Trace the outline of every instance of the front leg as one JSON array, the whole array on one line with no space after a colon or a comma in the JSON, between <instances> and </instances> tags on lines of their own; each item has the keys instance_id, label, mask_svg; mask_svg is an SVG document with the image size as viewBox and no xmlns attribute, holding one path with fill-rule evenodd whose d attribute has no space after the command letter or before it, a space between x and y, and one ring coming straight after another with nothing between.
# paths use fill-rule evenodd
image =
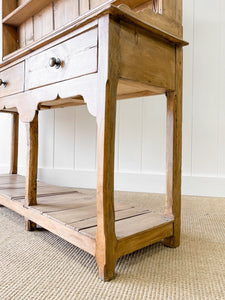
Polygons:
<instances>
[{"instance_id":1,"label":"front leg","mask_svg":"<svg viewBox=\"0 0 225 300\"><path fill-rule=\"evenodd\" d=\"M167 175L166 202L165 214L169 216L174 216L174 231L173 236L168 238L164 240L164 244L169 247L178 247L180 244L181 218L181 173L182 151L182 57L183 49L178 47L176 50L176 92L167 92Z\"/></svg>"},{"instance_id":2,"label":"front leg","mask_svg":"<svg viewBox=\"0 0 225 300\"><path fill-rule=\"evenodd\" d=\"M109 16L105 16L100 19L99 24L99 91L97 106L97 161L98 165L97 170L97 225L96 248L96 257L100 278L105 281L111 280L115 274L115 266L117 257L116 250L117 241L115 231L114 194L114 159L115 137L116 109L116 99L119 74L118 60L119 54L117 50L119 33L118 25L111 20Z\"/></svg>"},{"instance_id":3,"label":"front leg","mask_svg":"<svg viewBox=\"0 0 225 300\"><path fill-rule=\"evenodd\" d=\"M26 207L37 204L36 198L37 194L37 180L38 158L38 112L36 112L34 118L32 122L26 124L27 136L27 158L26 173L25 196L25 205ZM28 231L32 231L36 229L36 224L29 220L25 218L25 229Z\"/></svg>"}]
</instances>

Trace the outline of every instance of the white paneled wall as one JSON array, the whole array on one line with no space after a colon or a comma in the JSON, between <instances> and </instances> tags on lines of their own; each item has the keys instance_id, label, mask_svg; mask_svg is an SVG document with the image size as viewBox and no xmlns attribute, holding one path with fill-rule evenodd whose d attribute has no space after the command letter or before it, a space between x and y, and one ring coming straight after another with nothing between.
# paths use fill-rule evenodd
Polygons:
<instances>
[{"instance_id":1,"label":"white paneled wall","mask_svg":"<svg viewBox=\"0 0 225 300\"><path fill-rule=\"evenodd\" d=\"M205 0L184 0L184 38L191 43L184 51L184 103L183 126L183 183L182 190L184 194L221 196L225 196L225 98L224 94L225 80L225 0ZM117 118L115 172L115 181L116 189L136 191L155 192L165 192L165 137L166 115L166 100L164 96L127 100L118 103L117 112ZM87 111L86 106L76 108L67 108L54 111L40 112L39 178L51 183L81 187L96 187L96 121ZM2 145L0 149L0 163L1 171L7 171L9 159L10 129L10 120L6 114L1 114L0 125L3 129L0 133ZM21 123L20 130L20 141L19 154L20 172L24 174L25 166L25 126Z\"/></svg>"}]
</instances>

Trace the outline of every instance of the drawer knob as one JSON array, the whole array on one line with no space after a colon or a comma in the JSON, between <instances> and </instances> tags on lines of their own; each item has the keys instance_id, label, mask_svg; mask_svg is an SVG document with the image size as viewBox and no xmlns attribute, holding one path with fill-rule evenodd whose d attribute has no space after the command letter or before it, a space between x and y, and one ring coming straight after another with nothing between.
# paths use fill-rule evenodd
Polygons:
<instances>
[{"instance_id":1,"label":"drawer knob","mask_svg":"<svg viewBox=\"0 0 225 300\"><path fill-rule=\"evenodd\" d=\"M0 86L2 86L6 87L7 86L7 82L2 80L1 78L0 80Z\"/></svg>"},{"instance_id":2,"label":"drawer knob","mask_svg":"<svg viewBox=\"0 0 225 300\"><path fill-rule=\"evenodd\" d=\"M50 58L49 62L49 66L52 67L54 67L58 69L58 67L59 69L62 63L62 61L58 58L53 57L51 58Z\"/></svg>"}]
</instances>

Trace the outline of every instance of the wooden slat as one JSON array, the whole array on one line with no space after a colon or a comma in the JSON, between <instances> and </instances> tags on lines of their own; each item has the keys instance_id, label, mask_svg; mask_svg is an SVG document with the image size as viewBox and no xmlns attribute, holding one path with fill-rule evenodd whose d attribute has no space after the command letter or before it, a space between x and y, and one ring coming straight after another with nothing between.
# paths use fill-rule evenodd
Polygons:
<instances>
[{"instance_id":1,"label":"wooden slat","mask_svg":"<svg viewBox=\"0 0 225 300\"><path fill-rule=\"evenodd\" d=\"M25 177L17 174L1 174L0 177L0 185L5 184L11 184L20 182L24 182L25 184Z\"/></svg>"},{"instance_id":2,"label":"wooden slat","mask_svg":"<svg viewBox=\"0 0 225 300\"><path fill-rule=\"evenodd\" d=\"M50 196L38 198L38 204L32 207L33 210L34 208L37 212L42 213L47 213L65 210L73 209L81 207L92 206L96 203L96 197L80 193L72 193L70 194L63 194L54 196Z\"/></svg>"},{"instance_id":3,"label":"wooden slat","mask_svg":"<svg viewBox=\"0 0 225 300\"><path fill-rule=\"evenodd\" d=\"M33 17L29 18L25 23L25 41L26 45L27 45L31 44L34 40L34 28Z\"/></svg>"},{"instance_id":4,"label":"wooden slat","mask_svg":"<svg viewBox=\"0 0 225 300\"><path fill-rule=\"evenodd\" d=\"M90 8L89 4L89 0L79 0L80 4L79 2L80 6L80 15L81 15L87 12Z\"/></svg>"},{"instance_id":5,"label":"wooden slat","mask_svg":"<svg viewBox=\"0 0 225 300\"><path fill-rule=\"evenodd\" d=\"M55 29L56 29L70 22L75 19L79 16L79 9L78 0L58 0L54 1L54 19Z\"/></svg>"},{"instance_id":6,"label":"wooden slat","mask_svg":"<svg viewBox=\"0 0 225 300\"><path fill-rule=\"evenodd\" d=\"M72 224L79 221L91 219L96 217L97 213L96 203L87 205L70 209L66 209L58 211L47 213L50 217L61 222L65 224ZM130 208L132 206L125 204L121 203L117 203L115 206L115 210L126 210Z\"/></svg>"},{"instance_id":7,"label":"wooden slat","mask_svg":"<svg viewBox=\"0 0 225 300\"><path fill-rule=\"evenodd\" d=\"M132 236L145 231L149 229L150 228L158 227L162 225L173 221L173 218L168 218L163 215L164 214L150 212L143 215L136 216L132 218L122 220L118 221L115 223L115 227L117 239L121 239L126 237L128 236ZM82 230L80 231L92 237L96 236L97 227L92 227L94 228L90 228Z\"/></svg>"},{"instance_id":8,"label":"wooden slat","mask_svg":"<svg viewBox=\"0 0 225 300\"><path fill-rule=\"evenodd\" d=\"M38 40L42 38L44 36L53 31L53 12L52 3L49 4L49 5L44 8L38 13L34 16L33 24L34 28L34 40Z\"/></svg>"},{"instance_id":9,"label":"wooden slat","mask_svg":"<svg viewBox=\"0 0 225 300\"><path fill-rule=\"evenodd\" d=\"M25 180L21 182L9 183L1 183L0 186L0 190L1 194L13 200L25 199ZM63 187L55 186L40 182L38 182L37 185L37 196L40 197L44 197L48 195L48 196L59 195L72 194L77 193L76 189Z\"/></svg>"},{"instance_id":10,"label":"wooden slat","mask_svg":"<svg viewBox=\"0 0 225 300\"><path fill-rule=\"evenodd\" d=\"M115 219L116 221L124 219L127 219L135 216L144 214L150 212L148 211L135 208L129 208L118 210L117 204L115 201ZM82 230L97 226L97 217L91 217L93 218L86 219L69 224L69 225L77 230Z\"/></svg>"}]
</instances>

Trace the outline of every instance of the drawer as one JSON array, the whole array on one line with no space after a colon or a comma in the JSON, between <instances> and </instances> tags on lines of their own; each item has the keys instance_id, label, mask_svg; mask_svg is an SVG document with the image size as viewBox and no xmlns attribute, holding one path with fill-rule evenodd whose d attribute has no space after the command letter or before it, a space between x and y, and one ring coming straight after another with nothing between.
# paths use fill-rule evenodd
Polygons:
<instances>
[{"instance_id":1,"label":"drawer","mask_svg":"<svg viewBox=\"0 0 225 300\"><path fill-rule=\"evenodd\" d=\"M34 55L26 60L25 75L26 75L25 86L26 89L31 89L54 83L92 73L97 72L97 27L63 42L57 45L38 54ZM58 69L55 67L50 67L49 60L53 57L61 60L62 64Z\"/></svg>"},{"instance_id":2,"label":"drawer","mask_svg":"<svg viewBox=\"0 0 225 300\"><path fill-rule=\"evenodd\" d=\"M16 65L1 72L0 73L0 78L3 82L7 82L7 84L5 88L3 85L0 87L0 97L2 97L21 92L25 91L24 90L24 62L23 62Z\"/></svg>"}]
</instances>

